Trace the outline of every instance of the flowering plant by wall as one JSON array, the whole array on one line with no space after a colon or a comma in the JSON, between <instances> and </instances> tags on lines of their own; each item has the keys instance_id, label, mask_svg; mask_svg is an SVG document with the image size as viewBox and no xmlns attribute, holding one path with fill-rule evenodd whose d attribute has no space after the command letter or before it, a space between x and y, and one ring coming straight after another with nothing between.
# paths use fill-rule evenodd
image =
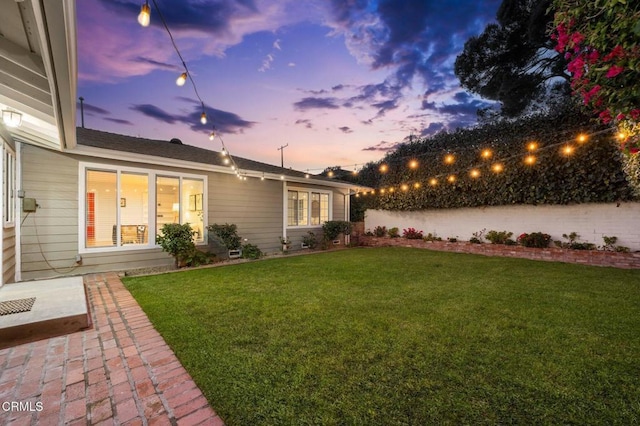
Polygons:
<instances>
[{"instance_id":1,"label":"flowering plant by wall","mask_svg":"<svg viewBox=\"0 0 640 426\"><path fill-rule=\"evenodd\" d=\"M554 22L555 28L551 36L556 42L556 50L565 54L565 58L569 61L567 70L573 75L571 85L575 94L581 97L583 104L594 111L603 124L616 124L620 131L621 148L628 154L637 154L640 150L640 47L638 43L640 39L640 5L636 2L617 0L607 0L596 2L578 2L571 0L554 0L554 7L556 11Z\"/></svg>"}]
</instances>

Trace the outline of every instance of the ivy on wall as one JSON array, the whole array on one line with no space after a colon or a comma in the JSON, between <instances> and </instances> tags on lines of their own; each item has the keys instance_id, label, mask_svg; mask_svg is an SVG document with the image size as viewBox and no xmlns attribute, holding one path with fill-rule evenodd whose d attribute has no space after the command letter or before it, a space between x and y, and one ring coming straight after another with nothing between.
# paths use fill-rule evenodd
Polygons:
<instances>
[{"instance_id":1,"label":"ivy on wall","mask_svg":"<svg viewBox=\"0 0 640 426\"><path fill-rule=\"evenodd\" d=\"M413 210L523 204L565 204L628 201L635 197L623 165L624 159L615 142L615 133L605 126L591 123L589 117L573 110L551 116L536 116L509 122L492 123L473 129L463 129L402 145L378 163L370 163L360 174L363 180L361 184L378 188L376 195L368 195L352 199L358 211L370 208L393 210ZM528 153L526 146L531 141L537 142L539 148L532 152L536 157L536 164L526 165L523 160ZM501 173L492 172L491 165L499 161L505 166ZM567 143L576 148L571 155L564 154L561 149ZM455 156L454 164L444 164L443 159L447 152ZM481 151L488 148L492 151L491 158L481 158ZM575 140L579 134L591 135L582 144ZM473 179L469 175L469 170L476 168L481 175ZM411 160L416 160L420 166L412 169L408 165ZM386 174L378 171L381 164L389 166ZM439 183L433 187L427 183L435 176ZM454 183L448 182L446 178L452 174L457 177ZM384 188L395 188L394 192L380 192ZM411 189L401 190L401 185L406 185ZM414 188L416 181L421 187Z\"/></svg>"}]
</instances>

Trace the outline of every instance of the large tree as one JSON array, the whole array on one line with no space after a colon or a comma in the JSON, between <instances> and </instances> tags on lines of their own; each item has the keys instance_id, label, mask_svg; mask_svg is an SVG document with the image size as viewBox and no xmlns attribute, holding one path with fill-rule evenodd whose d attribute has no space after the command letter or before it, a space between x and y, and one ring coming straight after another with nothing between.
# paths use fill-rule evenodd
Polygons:
<instances>
[{"instance_id":1,"label":"large tree","mask_svg":"<svg viewBox=\"0 0 640 426\"><path fill-rule=\"evenodd\" d=\"M553 14L550 10L551 0L504 0L497 13L497 23L489 24L479 36L473 37L466 42L463 51L457 58L455 64L455 72L463 87L485 98L501 102L501 116L514 117L525 113L547 108L565 98L569 92L569 75L565 72L567 63L563 56L554 50L554 44L547 34L549 26L553 21Z\"/></svg>"}]
</instances>

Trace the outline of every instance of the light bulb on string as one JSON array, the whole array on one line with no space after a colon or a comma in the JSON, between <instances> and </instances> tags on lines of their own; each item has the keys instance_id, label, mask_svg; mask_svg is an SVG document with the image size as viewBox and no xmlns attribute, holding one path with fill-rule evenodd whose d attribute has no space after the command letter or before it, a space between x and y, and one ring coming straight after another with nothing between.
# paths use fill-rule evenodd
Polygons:
<instances>
[{"instance_id":1,"label":"light bulb on string","mask_svg":"<svg viewBox=\"0 0 640 426\"><path fill-rule=\"evenodd\" d=\"M470 176L475 179L476 178L480 177L480 171L477 169L472 169L470 172Z\"/></svg>"},{"instance_id":2,"label":"light bulb on string","mask_svg":"<svg viewBox=\"0 0 640 426\"><path fill-rule=\"evenodd\" d=\"M537 159L536 158L534 155L527 155L524 160L525 164L529 165L533 165L535 164Z\"/></svg>"},{"instance_id":3,"label":"light bulb on string","mask_svg":"<svg viewBox=\"0 0 640 426\"><path fill-rule=\"evenodd\" d=\"M212 131L209 136L209 140L213 141L215 137L215 133Z\"/></svg>"},{"instance_id":4,"label":"light bulb on string","mask_svg":"<svg viewBox=\"0 0 640 426\"><path fill-rule=\"evenodd\" d=\"M449 175L447 179L449 181L447 182L454 183L456 180L456 176L454 175Z\"/></svg>"},{"instance_id":5,"label":"light bulb on string","mask_svg":"<svg viewBox=\"0 0 640 426\"><path fill-rule=\"evenodd\" d=\"M585 134L581 134L577 136L577 141L580 143L584 143L588 140L588 136Z\"/></svg>"},{"instance_id":6,"label":"light bulb on string","mask_svg":"<svg viewBox=\"0 0 640 426\"><path fill-rule=\"evenodd\" d=\"M137 19L139 24L144 27L148 27L150 23L150 7L148 3L148 1L147 1L141 6L141 10L139 14Z\"/></svg>"},{"instance_id":7,"label":"light bulb on string","mask_svg":"<svg viewBox=\"0 0 640 426\"><path fill-rule=\"evenodd\" d=\"M481 154L482 158L487 159L491 158L493 153L492 152L490 149L484 149Z\"/></svg>"},{"instance_id":8,"label":"light bulb on string","mask_svg":"<svg viewBox=\"0 0 640 426\"><path fill-rule=\"evenodd\" d=\"M200 118L200 121L203 125L207 123L207 117L205 112L203 111Z\"/></svg>"},{"instance_id":9,"label":"light bulb on string","mask_svg":"<svg viewBox=\"0 0 640 426\"><path fill-rule=\"evenodd\" d=\"M225 147L223 146L221 151L221 155L226 157L228 154L228 153Z\"/></svg>"},{"instance_id":10,"label":"light bulb on string","mask_svg":"<svg viewBox=\"0 0 640 426\"><path fill-rule=\"evenodd\" d=\"M411 160L409 163L409 168L414 169L416 169L419 165L419 164L417 160Z\"/></svg>"},{"instance_id":11,"label":"light bulb on string","mask_svg":"<svg viewBox=\"0 0 640 426\"><path fill-rule=\"evenodd\" d=\"M381 190L380 188L380 193L383 194L384 194L386 190L384 189L386 188L382 188Z\"/></svg>"},{"instance_id":12,"label":"light bulb on string","mask_svg":"<svg viewBox=\"0 0 640 426\"><path fill-rule=\"evenodd\" d=\"M390 194L391 193L395 192L395 188L394 187L390 187L389 190Z\"/></svg>"},{"instance_id":13,"label":"light bulb on string","mask_svg":"<svg viewBox=\"0 0 640 426\"><path fill-rule=\"evenodd\" d=\"M453 154L447 154L444 158L444 162L447 164L452 164L455 162L455 158Z\"/></svg>"},{"instance_id":14,"label":"light bulb on string","mask_svg":"<svg viewBox=\"0 0 640 426\"><path fill-rule=\"evenodd\" d=\"M498 173L502 172L504 169L504 168L503 164L499 163L496 163L491 166L493 172Z\"/></svg>"},{"instance_id":15,"label":"light bulb on string","mask_svg":"<svg viewBox=\"0 0 640 426\"><path fill-rule=\"evenodd\" d=\"M432 178L431 180L430 178L429 184L432 186L436 186L438 182L438 180L434 178Z\"/></svg>"},{"instance_id":16,"label":"light bulb on string","mask_svg":"<svg viewBox=\"0 0 640 426\"><path fill-rule=\"evenodd\" d=\"M574 152L575 148L571 145L565 145L561 150L563 155L568 156L572 155Z\"/></svg>"},{"instance_id":17,"label":"light bulb on string","mask_svg":"<svg viewBox=\"0 0 640 426\"><path fill-rule=\"evenodd\" d=\"M422 185L418 182L416 182L415 184L414 182L414 187L415 189L419 189L421 186Z\"/></svg>"},{"instance_id":18,"label":"light bulb on string","mask_svg":"<svg viewBox=\"0 0 640 426\"><path fill-rule=\"evenodd\" d=\"M386 164L382 164L381 166L380 164L379 171L382 173L386 173L388 170L388 165Z\"/></svg>"},{"instance_id":19,"label":"light bulb on string","mask_svg":"<svg viewBox=\"0 0 640 426\"><path fill-rule=\"evenodd\" d=\"M225 165L228 165L230 161L229 160L228 158L225 158L223 161Z\"/></svg>"},{"instance_id":20,"label":"light bulb on string","mask_svg":"<svg viewBox=\"0 0 640 426\"><path fill-rule=\"evenodd\" d=\"M187 78L187 74L188 73L184 72L180 74L180 75L176 80L176 85L181 87L182 85L183 87L186 82Z\"/></svg>"},{"instance_id":21,"label":"light bulb on string","mask_svg":"<svg viewBox=\"0 0 640 426\"><path fill-rule=\"evenodd\" d=\"M534 141L532 142L530 142L527 146L527 150L532 152L538 149L538 143Z\"/></svg>"}]
</instances>

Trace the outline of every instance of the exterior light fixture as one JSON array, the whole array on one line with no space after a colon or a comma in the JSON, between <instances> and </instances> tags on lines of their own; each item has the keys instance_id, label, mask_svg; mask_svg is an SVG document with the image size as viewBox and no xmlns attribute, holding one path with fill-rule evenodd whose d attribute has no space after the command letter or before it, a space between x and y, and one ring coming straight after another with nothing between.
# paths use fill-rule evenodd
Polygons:
<instances>
[{"instance_id":1,"label":"exterior light fixture","mask_svg":"<svg viewBox=\"0 0 640 426\"><path fill-rule=\"evenodd\" d=\"M482 158L487 159L492 157L492 151L489 149L484 149L481 154Z\"/></svg>"},{"instance_id":2,"label":"exterior light fixture","mask_svg":"<svg viewBox=\"0 0 640 426\"><path fill-rule=\"evenodd\" d=\"M227 152L225 147L223 147L221 151L221 155L226 157L228 153Z\"/></svg>"},{"instance_id":3,"label":"exterior light fixture","mask_svg":"<svg viewBox=\"0 0 640 426\"><path fill-rule=\"evenodd\" d=\"M524 160L525 164L530 165L534 165L536 162L536 157L533 155L527 155Z\"/></svg>"},{"instance_id":4,"label":"exterior light fixture","mask_svg":"<svg viewBox=\"0 0 640 426\"><path fill-rule=\"evenodd\" d=\"M148 27L150 23L150 7L147 0L141 7L141 10L139 14L137 19L139 24L144 27Z\"/></svg>"},{"instance_id":5,"label":"exterior light fixture","mask_svg":"<svg viewBox=\"0 0 640 426\"><path fill-rule=\"evenodd\" d=\"M7 127L15 128L20 126L22 122L22 114L16 111L8 110L2 110L2 119L4 123Z\"/></svg>"},{"instance_id":6,"label":"exterior light fixture","mask_svg":"<svg viewBox=\"0 0 640 426\"><path fill-rule=\"evenodd\" d=\"M392 193L396 190L395 189L394 187L390 187L389 190L390 193Z\"/></svg>"},{"instance_id":7,"label":"exterior light fixture","mask_svg":"<svg viewBox=\"0 0 640 426\"><path fill-rule=\"evenodd\" d=\"M416 182L415 184L414 182L414 187L415 189L419 189L421 186L422 185L418 182Z\"/></svg>"},{"instance_id":8,"label":"exterior light fixture","mask_svg":"<svg viewBox=\"0 0 640 426\"><path fill-rule=\"evenodd\" d=\"M500 163L495 163L492 167L492 171L496 173L499 173L503 171L504 170L504 166Z\"/></svg>"},{"instance_id":9,"label":"exterior light fixture","mask_svg":"<svg viewBox=\"0 0 640 426\"><path fill-rule=\"evenodd\" d=\"M384 194L386 191L383 187L380 191L381 194Z\"/></svg>"},{"instance_id":10,"label":"exterior light fixture","mask_svg":"<svg viewBox=\"0 0 640 426\"><path fill-rule=\"evenodd\" d=\"M305 175L305 179L306 177L308 179L310 176L307 172Z\"/></svg>"},{"instance_id":11,"label":"exterior light fixture","mask_svg":"<svg viewBox=\"0 0 640 426\"><path fill-rule=\"evenodd\" d=\"M472 169L470 172L470 176L473 178L478 178L480 175L480 171L477 169Z\"/></svg>"},{"instance_id":12,"label":"exterior light fixture","mask_svg":"<svg viewBox=\"0 0 640 426\"><path fill-rule=\"evenodd\" d=\"M388 170L388 165L384 164L383 164L379 167L379 171L382 173L386 173Z\"/></svg>"},{"instance_id":13,"label":"exterior light fixture","mask_svg":"<svg viewBox=\"0 0 640 426\"><path fill-rule=\"evenodd\" d=\"M527 146L527 150L530 151L534 151L538 149L538 143L536 142L530 142Z\"/></svg>"},{"instance_id":14,"label":"exterior light fixture","mask_svg":"<svg viewBox=\"0 0 640 426\"><path fill-rule=\"evenodd\" d=\"M207 123L207 117L205 112L203 111L200 118L200 121L203 125Z\"/></svg>"},{"instance_id":15,"label":"exterior light fixture","mask_svg":"<svg viewBox=\"0 0 640 426\"><path fill-rule=\"evenodd\" d=\"M229 159L227 158L226 157L223 161L225 165L228 165L229 163Z\"/></svg>"},{"instance_id":16,"label":"exterior light fixture","mask_svg":"<svg viewBox=\"0 0 640 426\"><path fill-rule=\"evenodd\" d=\"M416 169L417 168L419 164L417 160L411 160L409 163L409 168L414 169Z\"/></svg>"},{"instance_id":17,"label":"exterior light fixture","mask_svg":"<svg viewBox=\"0 0 640 426\"><path fill-rule=\"evenodd\" d=\"M587 141L588 137L588 136L584 134L580 134L579 136L578 134L577 141L580 143L585 143Z\"/></svg>"},{"instance_id":18,"label":"exterior light fixture","mask_svg":"<svg viewBox=\"0 0 640 426\"><path fill-rule=\"evenodd\" d=\"M429 184L432 186L436 186L438 182L438 180L434 178L432 178L431 180L430 178Z\"/></svg>"},{"instance_id":19,"label":"exterior light fixture","mask_svg":"<svg viewBox=\"0 0 640 426\"><path fill-rule=\"evenodd\" d=\"M187 73L185 72L184 72L180 74L180 75L176 80L176 85L179 86L184 86L184 85L186 82L187 77Z\"/></svg>"},{"instance_id":20,"label":"exterior light fixture","mask_svg":"<svg viewBox=\"0 0 640 426\"><path fill-rule=\"evenodd\" d=\"M453 183L457 180L456 179L455 175L450 175L451 176L448 176L447 180L449 181L447 182Z\"/></svg>"},{"instance_id":21,"label":"exterior light fixture","mask_svg":"<svg viewBox=\"0 0 640 426\"><path fill-rule=\"evenodd\" d=\"M327 177L332 177L334 176L334 172L333 171L329 171L327 175L329 176Z\"/></svg>"},{"instance_id":22,"label":"exterior light fixture","mask_svg":"<svg viewBox=\"0 0 640 426\"><path fill-rule=\"evenodd\" d=\"M209 138L212 142L213 141L215 137L215 133L212 131L209 136Z\"/></svg>"},{"instance_id":23,"label":"exterior light fixture","mask_svg":"<svg viewBox=\"0 0 640 426\"><path fill-rule=\"evenodd\" d=\"M567 156L569 156L573 154L575 149L572 145L567 145L562 148L562 153Z\"/></svg>"}]
</instances>

